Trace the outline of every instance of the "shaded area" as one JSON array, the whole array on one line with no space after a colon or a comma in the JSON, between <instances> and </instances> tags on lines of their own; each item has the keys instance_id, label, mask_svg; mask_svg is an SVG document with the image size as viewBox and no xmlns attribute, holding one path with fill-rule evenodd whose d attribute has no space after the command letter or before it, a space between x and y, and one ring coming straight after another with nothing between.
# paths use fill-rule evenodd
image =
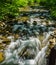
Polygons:
<instances>
[{"instance_id":1,"label":"shaded area","mask_svg":"<svg viewBox=\"0 0 56 65\"><path fill-rule=\"evenodd\" d=\"M56 50L54 46L51 50L49 57L49 60L48 65L52 65L50 64L55 65L56 65Z\"/></svg>"}]
</instances>

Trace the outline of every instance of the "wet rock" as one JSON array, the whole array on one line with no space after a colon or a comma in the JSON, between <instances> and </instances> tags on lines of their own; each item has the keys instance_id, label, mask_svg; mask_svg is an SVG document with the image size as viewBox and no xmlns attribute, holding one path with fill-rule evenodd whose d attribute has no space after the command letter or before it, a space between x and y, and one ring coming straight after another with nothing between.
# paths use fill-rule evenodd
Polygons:
<instances>
[{"instance_id":1,"label":"wet rock","mask_svg":"<svg viewBox=\"0 0 56 65\"><path fill-rule=\"evenodd\" d=\"M33 25L37 25L37 21L33 21Z\"/></svg>"},{"instance_id":2,"label":"wet rock","mask_svg":"<svg viewBox=\"0 0 56 65\"><path fill-rule=\"evenodd\" d=\"M18 20L18 21L22 21L23 22L29 20L29 17L25 16L21 16L23 17L19 17Z\"/></svg>"},{"instance_id":3,"label":"wet rock","mask_svg":"<svg viewBox=\"0 0 56 65\"><path fill-rule=\"evenodd\" d=\"M4 50L6 46L6 44L0 43L0 50L3 49Z\"/></svg>"},{"instance_id":4,"label":"wet rock","mask_svg":"<svg viewBox=\"0 0 56 65\"><path fill-rule=\"evenodd\" d=\"M36 54L35 53L34 49L32 48L31 50L31 47L27 47L23 50L22 51L20 54L21 57L27 59L34 59Z\"/></svg>"},{"instance_id":5,"label":"wet rock","mask_svg":"<svg viewBox=\"0 0 56 65\"><path fill-rule=\"evenodd\" d=\"M3 41L0 43L6 44L6 45L10 43L11 40L4 36L0 36L0 39Z\"/></svg>"},{"instance_id":6,"label":"wet rock","mask_svg":"<svg viewBox=\"0 0 56 65\"><path fill-rule=\"evenodd\" d=\"M44 19L45 17L44 16L40 16L40 19Z\"/></svg>"}]
</instances>

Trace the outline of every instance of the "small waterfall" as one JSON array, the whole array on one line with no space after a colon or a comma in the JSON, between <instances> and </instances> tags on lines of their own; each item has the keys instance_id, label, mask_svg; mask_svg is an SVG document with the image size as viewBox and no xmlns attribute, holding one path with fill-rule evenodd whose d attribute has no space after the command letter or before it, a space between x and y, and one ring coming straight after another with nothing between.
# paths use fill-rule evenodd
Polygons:
<instances>
[{"instance_id":1,"label":"small waterfall","mask_svg":"<svg viewBox=\"0 0 56 65\"><path fill-rule=\"evenodd\" d=\"M15 38L11 37L7 37L11 39L11 41L10 46L9 44L4 52L5 54L4 53L5 57L5 60L0 64L3 65L4 63L9 64L11 63L12 64L27 65L46 65L47 61L46 63L46 52L48 48L49 43L48 42L49 37L52 33L53 35L53 32L48 32L50 33L46 33L48 34L46 35L44 40L43 40L42 44L44 44L45 41L45 45L41 50L41 41L37 38L29 37L29 39L25 40L20 39L20 38L15 41L13 39ZM47 44L46 45L46 43L47 43Z\"/></svg>"},{"instance_id":2,"label":"small waterfall","mask_svg":"<svg viewBox=\"0 0 56 65\"><path fill-rule=\"evenodd\" d=\"M26 57L25 58L22 55L28 51L30 55L27 56L32 56L33 55L35 58L36 54L38 54L39 51L40 51L41 43L40 40L38 38L30 38L27 40L18 39L18 40L16 40L15 42L13 41L10 43L10 45L8 46L4 52L5 53L5 61L2 62L1 65L3 64L6 63L6 64L13 63L13 64L21 64L21 65L25 65L25 64L27 65L27 64L32 64L33 65L33 63L35 63L35 61L33 61L33 58L30 59L30 57L28 57L28 61ZM9 37L8 37L9 38ZM33 62L33 63L32 62Z\"/></svg>"},{"instance_id":3,"label":"small waterfall","mask_svg":"<svg viewBox=\"0 0 56 65\"><path fill-rule=\"evenodd\" d=\"M47 44L49 38L51 34L55 33L51 31L49 31L49 32L45 34L45 38L42 43L45 44Z\"/></svg>"},{"instance_id":4,"label":"small waterfall","mask_svg":"<svg viewBox=\"0 0 56 65\"><path fill-rule=\"evenodd\" d=\"M48 46L46 46L43 48L42 49L36 56L35 61L37 64L38 65L46 65L46 59L45 55L46 57L46 52L48 48Z\"/></svg>"}]
</instances>

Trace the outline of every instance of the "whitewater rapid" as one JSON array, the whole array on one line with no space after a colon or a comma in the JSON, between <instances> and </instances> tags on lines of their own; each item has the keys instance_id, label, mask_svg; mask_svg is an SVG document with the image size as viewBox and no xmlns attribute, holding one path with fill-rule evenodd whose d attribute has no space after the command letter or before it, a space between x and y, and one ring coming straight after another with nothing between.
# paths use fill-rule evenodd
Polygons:
<instances>
[{"instance_id":1,"label":"whitewater rapid","mask_svg":"<svg viewBox=\"0 0 56 65\"><path fill-rule=\"evenodd\" d=\"M30 38L26 40L18 39L15 41L14 42L14 37L13 36L9 37L7 37L11 39L11 41L10 45L7 46L4 52L5 58L5 60L0 64L2 65L6 63L8 65L8 64L12 64L25 65L46 65L46 52L48 48L49 43L48 43L47 39L48 41L50 34L54 33L53 32L49 32L48 34L47 32L47 35L45 39L44 39L42 43L41 42L38 38L32 37L28 37ZM41 49L41 44L45 44L46 45L42 48ZM28 55L27 56L27 54L28 54Z\"/></svg>"}]
</instances>

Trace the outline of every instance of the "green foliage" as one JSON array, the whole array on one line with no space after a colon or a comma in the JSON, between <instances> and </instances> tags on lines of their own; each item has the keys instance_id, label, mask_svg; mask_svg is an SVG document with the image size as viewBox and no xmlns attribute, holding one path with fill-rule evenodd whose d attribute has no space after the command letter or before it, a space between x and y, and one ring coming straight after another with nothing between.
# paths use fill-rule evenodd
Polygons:
<instances>
[{"instance_id":1,"label":"green foliage","mask_svg":"<svg viewBox=\"0 0 56 65\"><path fill-rule=\"evenodd\" d=\"M47 1L48 0L40 0L40 4L43 5L45 5Z\"/></svg>"},{"instance_id":2,"label":"green foliage","mask_svg":"<svg viewBox=\"0 0 56 65\"><path fill-rule=\"evenodd\" d=\"M54 18L56 18L56 0L52 0L48 1L47 7L48 6L51 10L51 16ZM49 7L48 5L49 3Z\"/></svg>"},{"instance_id":3,"label":"green foliage","mask_svg":"<svg viewBox=\"0 0 56 65\"><path fill-rule=\"evenodd\" d=\"M40 0L36 0L37 3L40 3Z\"/></svg>"},{"instance_id":4,"label":"green foliage","mask_svg":"<svg viewBox=\"0 0 56 65\"><path fill-rule=\"evenodd\" d=\"M4 16L9 14L15 16L15 18L18 14L19 16L19 8L22 7L33 5L38 4L48 7L51 11L51 16L56 17L56 0L0 0L0 20L4 18Z\"/></svg>"},{"instance_id":5,"label":"green foliage","mask_svg":"<svg viewBox=\"0 0 56 65\"><path fill-rule=\"evenodd\" d=\"M34 0L28 0L28 5L32 5L34 2Z\"/></svg>"},{"instance_id":6,"label":"green foliage","mask_svg":"<svg viewBox=\"0 0 56 65\"><path fill-rule=\"evenodd\" d=\"M21 7L23 6L27 6L28 2L28 0L15 0L13 1L14 5Z\"/></svg>"},{"instance_id":7,"label":"green foliage","mask_svg":"<svg viewBox=\"0 0 56 65\"><path fill-rule=\"evenodd\" d=\"M13 15L16 17L18 14L19 16L19 9L20 7L24 7L29 5L30 2L30 4L34 3L34 0L0 0L0 20L4 18L4 16L8 16L8 14Z\"/></svg>"},{"instance_id":8,"label":"green foliage","mask_svg":"<svg viewBox=\"0 0 56 65\"><path fill-rule=\"evenodd\" d=\"M47 6L48 5L51 7L55 6L56 4L56 0L47 0L47 4L48 2Z\"/></svg>"},{"instance_id":9,"label":"green foliage","mask_svg":"<svg viewBox=\"0 0 56 65\"><path fill-rule=\"evenodd\" d=\"M56 0L40 0L40 4L45 6L50 9L51 16L54 18L56 18Z\"/></svg>"},{"instance_id":10,"label":"green foliage","mask_svg":"<svg viewBox=\"0 0 56 65\"><path fill-rule=\"evenodd\" d=\"M51 14L52 18L56 19L56 8L55 8L51 10Z\"/></svg>"},{"instance_id":11,"label":"green foliage","mask_svg":"<svg viewBox=\"0 0 56 65\"><path fill-rule=\"evenodd\" d=\"M0 20L4 18L5 14L7 17L8 14L16 16L19 15L19 9L20 7L24 7L29 5L30 2L30 4L34 3L35 0L0 0Z\"/></svg>"},{"instance_id":12,"label":"green foliage","mask_svg":"<svg viewBox=\"0 0 56 65\"><path fill-rule=\"evenodd\" d=\"M17 6L14 5L13 0L9 1L11 0L1 0L0 3L0 20L4 18L4 16L8 14L8 13L15 16L18 14L18 10Z\"/></svg>"}]
</instances>

